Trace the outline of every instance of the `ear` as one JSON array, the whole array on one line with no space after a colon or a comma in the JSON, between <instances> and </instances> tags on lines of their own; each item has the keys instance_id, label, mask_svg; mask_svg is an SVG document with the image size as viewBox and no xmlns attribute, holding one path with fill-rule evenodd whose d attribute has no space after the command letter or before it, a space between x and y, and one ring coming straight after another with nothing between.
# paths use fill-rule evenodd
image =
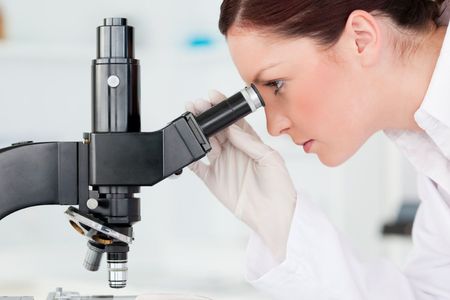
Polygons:
<instances>
[{"instance_id":1,"label":"ear","mask_svg":"<svg viewBox=\"0 0 450 300\"><path fill-rule=\"evenodd\" d=\"M354 50L353 54L360 59L361 64L364 66L371 66L377 61L380 55L381 47L381 31L377 20L368 12L361 10L355 10L350 15L347 21L343 34L346 38L345 40L351 43L350 48Z\"/></svg>"}]
</instances>

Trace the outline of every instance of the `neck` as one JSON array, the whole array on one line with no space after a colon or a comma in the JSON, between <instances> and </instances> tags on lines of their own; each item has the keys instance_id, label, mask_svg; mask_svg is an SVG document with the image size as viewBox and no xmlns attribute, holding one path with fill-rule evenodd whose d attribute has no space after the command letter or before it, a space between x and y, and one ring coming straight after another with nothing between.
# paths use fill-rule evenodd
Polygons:
<instances>
[{"instance_id":1,"label":"neck","mask_svg":"<svg viewBox=\"0 0 450 300\"><path fill-rule=\"evenodd\" d=\"M387 110L383 112L383 116L384 120L383 129L397 129L418 131L422 131L414 119L414 115L421 105L425 97L441 50L447 27L437 27L433 31L422 38L419 42L419 46L415 51L400 62L395 64L390 68L393 76L389 76L389 81L386 85L385 90L387 94L384 98L389 103L385 106Z\"/></svg>"}]
</instances>

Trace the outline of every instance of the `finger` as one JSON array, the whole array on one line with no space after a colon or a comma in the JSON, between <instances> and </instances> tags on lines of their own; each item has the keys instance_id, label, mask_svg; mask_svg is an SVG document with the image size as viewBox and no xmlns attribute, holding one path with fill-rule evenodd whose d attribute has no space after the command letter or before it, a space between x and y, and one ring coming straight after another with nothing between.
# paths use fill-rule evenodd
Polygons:
<instances>
[{"instance_id":1,"label":"finger","mask_svg":"<svg viewBox=\"0 0 450 300\"><path fill-rule=\"evenodd\" d=\"M190 112L193 113L195 112L195 108L193 102L191 101L189 101L185 103L185 110Z\"/></svg>"},{"instance_id":2,"label":"finger","mask_svg":"<svg viewBox=\"0 0 450 300\"><path fill-rule=\"evenodd\" d=\"M203 162L199 160L189 165L188 168L193 172L201 179L205 182L206 182L207 177L209 170L209 166Z\"/></svg>"},{"instance_id":3,"label":"finger","mask_svg":"<svg viewBox=\"0 0 450 300\"><path fill-rule=\"evenodd\" d=\"M185 105L185 109L190 112L194 114L195 115L197 115L201 113L200 108L205 104L199 104L199 102L203 102L207 100L197 99L199 100L191 101L187 102Z\"/></svg>"},{"instance_id":4,"label":"finger","mask_svg":"<svg viewBox=\"0 0 450 300\"><path fill-rule=\"evenodd\" d=\"M186 110L194 114L194 115L198 115L200 114L211 107L211 105L208 101L201 99L199 99L195 101L190 101L186 102L185 107Z\"/></svg>"},{"instance_id":5,"label":"finger","mask_svg":"<svg viewBox=\"0 0 450 300\"><path fill-rule=\"evenodd\" d=\"M228 139L231 144L254 160L258 161L264 157L269 153L274 150L260 140L259 137L253 135L246 132L236 125L231 125L229 129Z\"/></svg>"},{"instance_id":6,"label":"finger","mask_svg":"<svg viewBox=\"0 0 450 300\"><path fill-rule=\"evenodd\" d=\"M225 95L220 92L216 90L209 90L208 93L208 97L211 103L211 104L216 105L221 102L227 98Z\"/></svg>"},{"instance_id":7,"label":"finger","mask_svg":"<svg viewBox=\"0 0 450 300\"><path fill-rule=\"evenodd\" d=\"M193 103L195 109L196 115L198 115L211 108L212 106L212 105L209 101L205 100L198 100Z\"/></svg>"},{"instance_id":8,"label":"finger","mask_svg":"<svg viewBox=\"0 0 450 300\"><path fill-rule=\"evenodd\" d=\"M210 152L209 152L207 156L210 163L213 164L215 161L220 155L222 151L222 146L218 139L215 137L211 138L210 139L210 143L212 148Z\"/></svg>"},{"instance_id":9,"label":"finger","mask_svg":"<svg viewBox=\"0 0 450 300\"><path fill-rule=\"evenodd\" d=\"M242 119L241 125L240 127L246 132L252 135L253 135L259 139L261 138L259 136L250 124L244 119Z\"/></svg>"},{"instance_id":10,"label":"finger","mask_svg":"<svg viewBox=\"0 0 450 300\"><path fill-rule=\"evenodd\" d=\"M226 128L214 135L214 136L218 141L220 145L223 145L228 139L228 129Z\"/></svg>"},{"instance_id":11,"label":"finger","mask_svg":"<svg viewBox=\"0 0 450 300\"><path fill-rule=\"evenodd\" d=\"M253 128L245 119L242 119L234 123L244 131L252 135L258 139L258 140L262 142L261 138L259 136L255 130Z\"/></svg>"}]
</instances>

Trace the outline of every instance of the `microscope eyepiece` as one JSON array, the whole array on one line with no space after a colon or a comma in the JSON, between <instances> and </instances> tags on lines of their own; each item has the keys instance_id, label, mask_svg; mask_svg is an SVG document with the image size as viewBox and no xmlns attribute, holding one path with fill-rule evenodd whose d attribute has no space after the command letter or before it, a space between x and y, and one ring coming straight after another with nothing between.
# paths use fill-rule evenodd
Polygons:
<instances>
[{"instance_id":1,"label":"microscope eyepiece","mask_svg":"<svg viewBox=\"0 0 450 300\"><path fill-rule=\"evenodd\" d=\"M97 59L129 58L134 58L134 32L132 26L127 25L127 20L124 18L105 18L102 26L97 27Z\"/></svg>"},{"instance_id":2,"label":"microscope eyepiece","mask_svg":"<svg viewBox=\"0 0 450 300\"><path fill-rule=\"evenodd\" d=\"M104 18L104 26L126 26L127 24L127 19L125 18L111 17L113 18Z\"/></svg>"},{"instance_id":3,"label":"microscope eyepiece","mask_svg":"<svg viewBox=\"0 0 450 300\"><path fill-rule=\"evenodd\" d=\"M253 83L250 87L246 87L239 92L199 115L195 118L200 127L207 138L226 128L238 120L255 111L259 108L265 106L264 100Z\"/></svg>"},{"instance_id":4,"label":"microscope eyepiece","mask_svg":"<svg viewBox=\"0 0 450 300\"><path fill-rule=\"evenodd\" d=\"M254 84L251 84L251 86L247 87L240 91L244 97L254 113L258 108L266 106L265 105L265 103L263 99L258 90Z\"/></svg>"}]
</instances>

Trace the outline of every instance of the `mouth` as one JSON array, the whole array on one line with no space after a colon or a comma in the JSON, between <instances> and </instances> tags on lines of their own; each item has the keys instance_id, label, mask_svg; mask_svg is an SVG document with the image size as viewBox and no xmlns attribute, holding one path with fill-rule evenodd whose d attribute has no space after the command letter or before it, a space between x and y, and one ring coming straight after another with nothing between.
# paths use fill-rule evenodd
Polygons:
<instances>
[{"instance_id":1,"label":"mouth","mask_svg":"<svg viewBox=\"0 0 450 300\"><path fill-rule=\"evenodd\" d=\"M309 153L314 142L314 139L309 139L311 140L308 140L302 143L298 143L296 142L297 145L302 146L303 146L304 151L307 153Z\"/></svg>"}]
</instances>

